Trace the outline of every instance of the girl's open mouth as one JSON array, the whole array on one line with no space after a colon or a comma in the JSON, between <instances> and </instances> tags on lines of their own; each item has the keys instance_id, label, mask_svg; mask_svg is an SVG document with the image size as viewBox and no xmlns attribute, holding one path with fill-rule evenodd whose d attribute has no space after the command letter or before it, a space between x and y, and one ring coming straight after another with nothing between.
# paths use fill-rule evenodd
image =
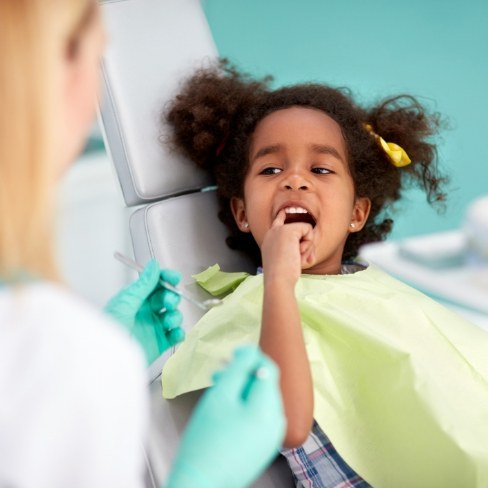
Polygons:
<instances>
[{"instance_id":1,"label":"girl's open mouth","mask_svg":"<svg viewBox=\"0 0 488 488\"><path fill-rule=\"evenodd\" d=\"M286 216L284 224L301 222L311 224L313 229L316 225L316 221L312 214L311 214L305 209L301 207L290 207L285 209Z\"/></svg>"}]
</instances>

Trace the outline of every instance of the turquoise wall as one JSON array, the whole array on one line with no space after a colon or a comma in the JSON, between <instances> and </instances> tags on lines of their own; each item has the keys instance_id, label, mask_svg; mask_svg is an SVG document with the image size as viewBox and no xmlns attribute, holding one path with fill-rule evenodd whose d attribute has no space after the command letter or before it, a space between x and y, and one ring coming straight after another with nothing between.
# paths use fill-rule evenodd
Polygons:
<instances>
[{"instance_id":1,"label":"turquoise wall","mask_svg":"<svg viewBox=\"0 0 488 488\"><path fill-rule=\"evenodd\" d=\"M394 216L395 226L392 239L457 228L461 225L466 208L473 199L488 192L488 124L486 117L488 106L488 4L483 0L410 0L406 1L324 0L203 0L204 8L220 54L229 58L241 68L257 75L273 74L276 86L303 81L322 81L333 85L350 87L360 100L367 102L387 95L405 92L418 96L422 101L449 118L450 128L443 132L439 148L440 164L451 177L446 211L440 215L431 209L420 192L408 191Z\"/></svg>"}]
</instances>

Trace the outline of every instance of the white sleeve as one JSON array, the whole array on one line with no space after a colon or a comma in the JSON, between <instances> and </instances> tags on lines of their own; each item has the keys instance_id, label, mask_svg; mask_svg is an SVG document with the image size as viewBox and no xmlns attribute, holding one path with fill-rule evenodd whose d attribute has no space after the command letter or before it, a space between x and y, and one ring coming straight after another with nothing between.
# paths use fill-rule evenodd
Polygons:
<instances>
[{"instance_id":1,"label":"white sleeve","mask_svg":"<svg viewBox=\"0 0 488 488\"><path fill-rule=\"evenodd\" d=\"M137 488L142 486L143 474L143 460L142 449L148 414L146 383L143 357L139 350L117 326L89 307L66 292L51 285L33 285L20 292L12 292L4 304L5 291L0 302L0 486L20 488Z\"/></svg>"}]
</instances>

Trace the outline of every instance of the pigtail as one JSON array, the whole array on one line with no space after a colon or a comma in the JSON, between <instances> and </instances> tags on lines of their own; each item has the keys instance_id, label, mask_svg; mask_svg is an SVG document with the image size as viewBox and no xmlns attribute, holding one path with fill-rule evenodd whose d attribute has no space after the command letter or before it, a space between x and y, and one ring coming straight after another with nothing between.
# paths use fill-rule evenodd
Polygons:
<instances>
[{"instance_id":1,"label":"pigtail","mask_svg":"<svg viewBox=\"0 0 488 488\"><path fill-rule=\"evenodd\" d=\"M211 66L198 70L184 82L179 93L164 110L163 121L171 127L170 135L164 142L177 151L211 174L218 187L217 193L220 204L219 218L229 228L230 234L226 242L233 250L244 250L259 266L260 262L259 249L251 235L240 232L234 220L229 203L232 197L241 195L247 163L247 149L248 135L244 127L249 125L249 114L265 94L269 93L270 76L257 80L245 73L241 73L224 58Z\"/></svg>"},{"instance_id":2,"label":"pigtail","mask_svg":"<svg viewBox=\"0 0 488 488\"><path fill-rule=\"evenodd\" d=\"M428 113L415 97L408 95L401 95L386 100L370 110L367 116L373 130L386 141L390 141L402 147L406 152L411 160L411 164L401 168L394 168L399 174L402 187L419 186L425 191L428 203L435 205L444 202L446 196L442 189L448 178L441 175L438 168L437 151L433 138L445 124L439 113ZM394 200L399 197L399 190L398 195L392 196Z\"/></svg>"},{"instance_id":3,"label":"pigtail","mask_svg":"<svg viewBox=\"0 0 488 488\"><path fill-rule=\"evenodd\" d=\"M357 196L368 197L372 203L368 220L361 232L350 234L344 250L344 259L354 259L362 245L384 240L393 228L392 205L402 197L403 190L412 187L419 187L426 193L427 201L439 210L444 210L445 195L443 188L449 179L439 172L436 146L433 138L445 124L438 113L430 113L421 105L417 99L409 95L400 95L385 100L370 109L358 110L357 115L360 125L360 130L353 130L353 125L342 123L343 130L349 143L351 171L353 175ZM393 143L402 148L410 160L409 164L395 164L380 142L380 138L385 142ZM349 132L343 127L350 127Z\"/></svg>"},{"instance_id":4,"label":"pigtail","mask_svg":"<svg viewBox=\"0 0 488 488\"><path fill-rule=\"evenodd\" d=\"M265 90L270 79L254 80L244 74L240 73L224 59L212 66L196 71L184 84L180 92L166 109L163 116L173 130L168 143L199 166L213 173L216 161L222 157L236 122L247 108L253 105L257 97Z\"/></svg>"}]
</instances>

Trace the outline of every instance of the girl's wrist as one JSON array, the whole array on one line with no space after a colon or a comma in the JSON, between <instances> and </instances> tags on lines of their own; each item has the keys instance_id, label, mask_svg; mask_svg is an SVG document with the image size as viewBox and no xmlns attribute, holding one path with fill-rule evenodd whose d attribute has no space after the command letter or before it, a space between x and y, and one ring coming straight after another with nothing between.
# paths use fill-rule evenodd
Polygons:
<instances>
[{"instance_id":1,"label":"girl's wrist","mask_svg":"<svg viewBox=\"0 0 488 488\"><path fill-rule=\"evenodd\" d=\"M264 287L264 293L267 294L290 295L295 296L295 286L297 280L291 279L287 279L282 276L268 276L264 275L263 283Z\"/></svg>"},{"instance_id":2,"label":"girl's wrist","mask_svg":"<svg viewBox=\"0 0 488 488\"><path fill-rule=\"evenodd\" d=\"M263 278L264 284L276 284L274 283L286 284L290 286L295 286L298 280L299 276L287 275L283 273L271 273L264 270L263 273Z\"/></svg>"}]
</instances>

